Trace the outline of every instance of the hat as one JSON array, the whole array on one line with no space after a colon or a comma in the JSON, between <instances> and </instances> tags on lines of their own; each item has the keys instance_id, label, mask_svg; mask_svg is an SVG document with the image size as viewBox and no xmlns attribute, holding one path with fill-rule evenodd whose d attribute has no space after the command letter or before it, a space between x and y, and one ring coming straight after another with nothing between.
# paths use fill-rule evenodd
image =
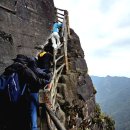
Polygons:
<instances>
[{"instance_id":1,"label":"hat","mask_svg":"<svg viewBox=\"0 0 130 130\"><path fill-rule=\"evenodd\" d=\"M15 57L17 58L11 59L15 62L19 62L25 64L29 63L28 62L28 58L29 59L27 56L20 54L19 54Z\"/></svg>"},{"instance_id":2,"label":"hat","mask_svg":"<svg viewBox=\"0 0 130 130\"><path fill-rule=\"evenodd\" d=\"M48 52L44 51L42 53L41 51L38 55L38 58L41 58Z\"/></svg>"},{"instance_id":3,"label":"hat","mask_svg":"<svg viewBox=\"0 0 130 130\"><path fill-rule=\"evenodd\" d=\"M23 59L27 59L27 56L20 54L19 54L16 56L17 57L11 60Z\"/></svg>"}]
</instances>

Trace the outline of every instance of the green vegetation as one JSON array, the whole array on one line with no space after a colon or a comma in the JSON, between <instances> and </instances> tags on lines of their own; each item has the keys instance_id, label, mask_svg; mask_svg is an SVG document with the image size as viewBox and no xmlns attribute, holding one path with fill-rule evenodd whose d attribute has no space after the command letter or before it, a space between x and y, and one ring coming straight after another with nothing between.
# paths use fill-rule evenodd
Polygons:
<instances>
[{"instance_id":1,"label":"green vegetation","mask_svg":"<svg viewBox=\"0 0 130 130\"><path fill-rule=\"evenodd\" d=\"M95 115L92 119L92 124L97 124L100 129L106 128L104 129L106 130L115 130L115 122L112 118L105 114L101 112L101 110L99 104L96 104L95 111Z\"/></svg>"}]
</instances>

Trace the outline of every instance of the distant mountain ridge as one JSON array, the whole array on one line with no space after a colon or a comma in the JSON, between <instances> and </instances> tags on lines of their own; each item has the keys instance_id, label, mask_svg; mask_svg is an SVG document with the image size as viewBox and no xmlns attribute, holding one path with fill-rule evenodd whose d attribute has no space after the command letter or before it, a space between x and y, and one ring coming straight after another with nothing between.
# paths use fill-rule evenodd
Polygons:
<instances>
[{"instance_id":1,"label":"distant mountain ridge","mask_svg":"<svg viewBox=\"0 0 130 130\"><path fill-rule=\"evenodd\" d=\"M115 119L116 125L116 130L130 130L130 78L124 77L116 77L118 76L113 77L109 76L105 77L91 76L91 78L95 87L97 91L96 98L97 101L100 105L102 110L106 113L110 115Z\"/></svg>"}]
</instances>

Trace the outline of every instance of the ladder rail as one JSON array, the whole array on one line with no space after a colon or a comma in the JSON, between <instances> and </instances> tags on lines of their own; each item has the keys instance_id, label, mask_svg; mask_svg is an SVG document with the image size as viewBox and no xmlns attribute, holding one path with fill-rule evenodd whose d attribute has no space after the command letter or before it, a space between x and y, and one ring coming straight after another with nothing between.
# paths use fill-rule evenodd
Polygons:
<instances>
[{"instance_id":1,"label":"ladder rail","mask_svg":"<svg viewBox=\"0 0 130 130\"><path fill-rule=\"evenodd\" d=\"M64 31L63 35L64 45L64 52L65 58L66 70L68 73L68 64L67 51L67 43L68 39L67 34L66 21L65 17L64 19L63 28L62 30Z\"/></svg>"},{"instance_id":2,"label":"ladder rail","mask_svg":"<svg viewBox=\"0 0 130 130\"><path fill-rule=\"evenodd\" d=\"M51 86L48 91L49 91L49 99L51 103L52 107L53 108L49 108L46 103L47 111L47 117L48 125L50 128L50 130L52 129L55 130L66 130L66 129L56 116L54 112L56 111L56 104L57 87L58 82L62 72L63 72L64 66L66 70L66 72L67 74L69 69L68 66L67 49L67 45L69 33L68 28L69 27L68 24L68 12L66 10L58 9L57 7L56 11L57 15L55 16L57 16L57 20L63 24L62 28L62 32L63 42L59 47L58 49L62 49L60 48L63 47L64 53L63 55L59 55L57 58L57 51L54 50L53 55L53 74L52 79L50 83L50 87ZM62 65L58 66L57 66L61 58L64 58L63 63L59 63ZM62 11L63 11L64 14L57 12L57 10Z\"/></svg>"},{"instance_id":3,"label":"ladder rail","mask_svg":"<svg viewBox=\"0 0 130 130\"><path fill-rule=\"evenodd\" d=\"M47 107L46 108L48 113L50 117L53 121L55 125L58 130L66 130L64 126L63 125L55 115L55 113Z\"/></svg>"}]
</instances>

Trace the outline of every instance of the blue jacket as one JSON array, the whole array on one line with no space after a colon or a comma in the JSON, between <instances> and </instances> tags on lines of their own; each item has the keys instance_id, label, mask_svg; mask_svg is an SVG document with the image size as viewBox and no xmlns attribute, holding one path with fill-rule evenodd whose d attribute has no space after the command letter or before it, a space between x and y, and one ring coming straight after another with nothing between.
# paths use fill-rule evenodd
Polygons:
<instances>
[{"instance_id":1,"label":"blue jacket","mask_svg":"<svg viewBox=\"0 0 130 130\"><path fill-rule=\"evenodd\" d=\"M54 23L52 32L57 32L58 33L59 32L59 28L63 26L62 25L61 23Z\"/></svg>"}]
</instances>

